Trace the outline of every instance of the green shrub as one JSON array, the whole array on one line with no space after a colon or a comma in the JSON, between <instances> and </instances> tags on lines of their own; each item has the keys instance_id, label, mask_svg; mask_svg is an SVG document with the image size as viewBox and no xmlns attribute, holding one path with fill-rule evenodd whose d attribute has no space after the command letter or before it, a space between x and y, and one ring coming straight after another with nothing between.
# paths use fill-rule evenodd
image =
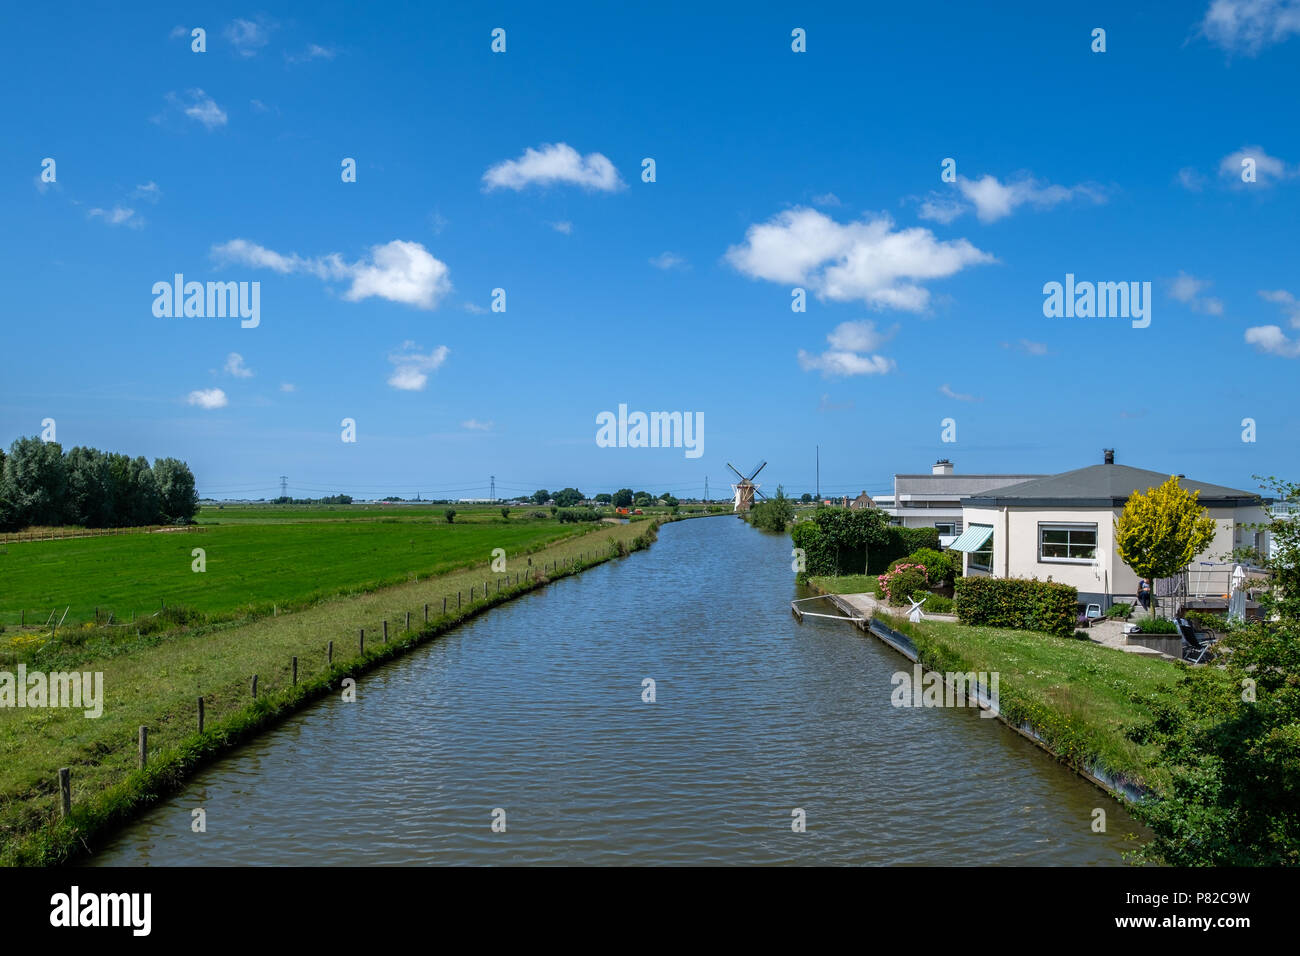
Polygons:
<instances>
[{"instance_id":1,"label":"green shrub","mask_svg":"<svg viewBox=\"0 0 1300 956\"><path fill-rule=\"evenodd\" d=\"M916 564L925 567L931 583L936 585L954 580L960 573L960 557L955 563L951 554L926 547L918 549L905 557L897 559L888 566L891 571L903 563Z\"/></svg>"},{"instance_id":2,"label":"green shrub","mask_svg":"<svg viewBox=\"0 0 1300 956\"><path fill-rule=\"evenodd\" d=\"M884 529L884 542L880 545L873 545L868 555L869 559L870 573L882 573L895 561L912 556L919 551L929 550L938 553L939 545L939 533L935 527L912 528L890 525Z\"/></svg>"},{"instance_id":3,"label":"green shrub","mask_svg":"<svg viewBox=\"0 0 1300 956\"><path fill-rule=\"evenodd\" d=\"M784 532L794 516L794 508L790 499L785 496L783 486L778 485L775 496L754 505L746 515L746 519L753 527L772 532Z\"/></svg>"},{"instance_id":4,"label":"green shrub","mask_svg":"<svg viewBox=\"0 0 1300 956\"><path fill-rule=\"evenodd\" d=\"M1107 617L1122 619L1127 618L1131 613L1133 605L1131 603L1117 602L1111 606L1107 613Z\"/></svg>"},{"instance_id":5,"label":"green shrub","mask_svg":"<svg viewBox=\"0 0 1300 956\"><path fill-rule=\"evenodd\" d=\"M1158 635L1163 634L1176 634L1180 633L1177 625L1172 620L1156 617L1145 617L1136 622L1137 633Z\"/></svg>"},{"instance_id":6,"label":"green shrub","mask_svg":"<svg viewBox=\"0 0 1300 956\"><path fill-rule=\"evenodd\" d=\"M891 563L922 548L939 549L939 536L937 528L906 528L888 524L888 516L879 509L850 509L822 507L813 512L811 518L802 518L792 526L791 535L794 545L805 550L806 571L800 572L799 581L804 583L808 576L837 576L863 574L878 575L886 571Z\"/></svg>"},{"instance_id":7,"label":"green shrub","mask_svg":"<svg viewBox=\"0 0 1300 956\"><path fill-rule=\"evenodd\" d=\"M952 613L955 605L954 600L945 596L930 592L920 595L916 595L917 598L925 597L924 611L941 614L947 614Z\"/></svg>"},{"instance_id":8,"label":"green shrub","mask_svg":"<svg viewBox=\"0 0 1300 956\"><path fill-rule=\"evenodd\" d=\"M575 507L573 508L562 508L558 510L556 517L560 523L568 523L594 521L600 520L600 515L595 509L588 507Z\"/></svg>"},{"instance_id":9,"label":"green shrub","mask_svg":"<svg viewBox=\"0 0 1300 956\"><path fill-rule=\"evenodd\" d=\"M1223 632L1228 630L1227 622L1225 617L1202 611L1188 611L1185 616L1193 625L1196 630L1205 631L1214 631Z\"/></svg>"},{"instance_id":10,"label":"green shrub","mask_svg":"<svg viewBox=\"0 0 1300 956\"><path fill-rule=\"evenodd\" d=\"M959 621L964 624L1037 631L1068 637L1074 629L1077 616L1078 593L1076 588L1056 582L1044 582L1034 579L981 577L962 577L955 582L955 608Z\"/></svg>"},{"instance_id":11,"label":"green shrub","mask_svg":"<svg viewBox=\"0 0 1300 956\"><path fill-rule=\"evenodd\" d=\"M904 560L891 565L891 570L879 576L880 591L891 604L900 606L917 594L926 591L931 583L925 566Z\"/></svg>"}]
</instances>

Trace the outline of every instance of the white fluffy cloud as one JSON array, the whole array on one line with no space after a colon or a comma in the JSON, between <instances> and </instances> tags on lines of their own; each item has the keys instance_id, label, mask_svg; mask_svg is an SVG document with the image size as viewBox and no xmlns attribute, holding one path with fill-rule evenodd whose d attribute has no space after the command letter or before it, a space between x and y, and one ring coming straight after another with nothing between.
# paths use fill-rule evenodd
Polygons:
<instances>
[{"instance_id":1,"label":"white fluffy cloud","mask_svg":"<svg viewBox=\"0 0 1300 956\"><path fill-rule=\"evenodd\" d=\"M824 378L828 378L887 373L895 368L895 362L890 358L874 353L892 337L897 328L881 333L870 320L840 323L827 337L830 348L819 355L800 349L796 355L803 371L820 371Z\"/></svg>"},{"instance_id":2,"label":"white fluffy cloud","mask_svg":"<svg viewBox=\"0 0 1300 956\"><path fill-rule=\"evenodd\" d=\"M1273 354L1287 358L1300 358L1300 341L1291 340L1278 325L1268 325L1248 328L1245 332L1244 337L1246 342L1256 347L1259 351Z\"/></svg>"},{"instance_id":3,"label":"white fluffy cloud","mask_svg":"<svg viewBox=\"0 0 1300 956\"><path fill-rule=\"evenodd\" d=\"M682 257L670 251L665 251L659 255L649 259L649 263L657 268L665 271L684 268L687 266L687 261Z\"/></svg>"},{"instance_id":4,"label":"white fluffy cloud","mask_svg":"<svg viewBox=\"0 0 1300 956\"><path fill-rule=\"evenodd\" d=\"M485 422L472 418L462 422L462 427L468 430L489 431L494 427L494 423L490 421Z\"/></svg>"},{"instance_id":5,"label":"white fluffy cloud","mask_svg":"<svg viewBox=\"0 0 1300 956\"><path fill-rule=\"evenodd\" d=\"M590 190L609 192L623 188L624 184L612 162L601 153L591 153L583 157L572 147L564 143L542 145L539 149L527 148L522 156L514 160L507 160L490 167L483 175L484 189L488 191L501 188L519 191L530 185L547 186L557 184L577 185Z\"/></svg>"},{"instance_id":6,"label":"white fluffy cloud","mask_svg":"<svg viewBox=\"0 0 1300 956\"><path fill-rule=\"evenodd\" d=\"M738 271L753 278L809 287L821 297L837 301L861 301L873 306L922 312L929 303L929 292L920 282L950 276L969 266L996 261L993 256L974 247L968 240L938 241L929 229L917 227L897 230L889 217L841 224L818 211L803 206L781 212L766 223L750 225L744 242L727 250L726 259Z\"/></svg>"},{"instance_id":7,"label":"white fluffy cloud","mask_svg":"<svg viewBox=\"0 0 1300 956\"><path fill-rule=\"evenodd\" d=\"M93 208L88 211L88 218L98 218L111 225L126 225L131 228L139 228L143 225L143 221L137 217L134 209L116 205L111 209Z\"/></svg>"},{"instance_id":8,"label":"white fluffy cloud","mask_svg":"<svg viewBox=\"0 0 1300 956\"><path fill-rule=\"evenodd\" d=\"M1179 275L1171 282L1169 293L1175 300L1186 304L1195 311L1222 316L1224 307L1222 300L1212 297L1205 297L1200 294L1212 284L1209 280L1200 279L1180 271Z\"/></svg>"},{"instance_id":9,"label":"white fluffy cloud","mask_svg":"<svg viewBox=\"0 0 1300 956\"><path fill-rule=\"evenodd\" d=\"M1267 46L1283 42L1293 35L1300 34L1300 0L1213 0L1206 12L1201 24L1201 31L1209 40L1231 52L1239 52L1253 56Z\"/></svg>"},{"instance_id":10,"label":"white fluffy cloud","mask_svg":"<svg viewBox=\"0 0 1300 956\"><path fill-rule=\"evenodd\" d=\"M1008 342L1001 343L1003 348L1008 349L1017 348L1029 355L1040 357L1050 354L1046 344L1022 338L1017 342L1015 346Z\"/></svg>"},{"instance_id":11,"label":"white fluffy cloud","mask_svg":"<svg viewBox=\"0 0 1300 956\"><path fill-rule=\"evenodd\" d=\"M166 96L167 102L179 109L184 115L200 123L210 130L226 125L228 120L226 112L209 96L201 89L187 90L184 98L171 91Z\"/></svg>"},{"instance_id":12,"label":"white fluffy cloud","mask_svg":"<svg viewBox=\"0 0 1300 956\"><path fill-rule=\"evenodd\" d=\"M983 400L973 395L954 391L946 382L939 387L939 392L949 398L964 402L975 402Z\"/></svg>"},{"instance_id":13,"label":"white fluffy cloud","mask_svg":"<svg viewBox=\"0 0 1300 956\"><path fill-rule=\"evenodd\" d=\"M213 409L225 407L228 403L227 397L224 391L219 388L192 390L187 397L187 403L196 406L206 409Z\"/></svg>"},{"instance_id":14,"label":"white fluffy cloud","mask_svg":"<svg viewBox=\"0 0 1300 956\"><path fill-rule=\"evenodd\" d=\"M919 217L928 221L935 221L946 225L970 210L964 202L954 198L946 198L936 193L932 193L930 197L923 201L918 212Z\"/></svg>"},{"instance_id":15,"label":"white fluffy cloud","mask_svg":"<svg viewBox=\"0 0 1300 956\"><path fill-rule=\"evenodd\" d=\"M350 281L351 285L342 297L349 302L375 297L431 310L451 288L448 265L433 257L420 242L395 240L371 248L369 258L348 264L337 252L320 257L308 258L292 253L285 255L245 239L236 239L213 247L212 253L219 261L269 269L283 274L306 273L326 281Z\"/></svg>"},{"instance_id":16,"label":"white fluffy cloud","mask_svg":"<svg viewBox=\"0 0 1300 956\"><path fill-rule=\"evenodd\" d=\"M420 347L408 339L396 352L389 354L388 359L395 367L387 382L395 389L416 391L425 389L428 382L429 373L435 371L443 365L450 351L447 346L439 346L427 354L423 354Z\"/></svg>"},{"instance_id":17,"label":"white fluffy cloud","mask_svg":"<svg viewBox=\"0 0 1300 956\"><path fill-rule=\"evenodd\" d=\"M1243 147L1227 155L1219 162L1219 176L1236 186L1258 185L1265 186L1296 176L1300 170L1291 168L1282 160L1267 154L1263 148L1257 145ZM1256 183L1244 183L1241 178L1243 171L1242 161L1246 159L1254 159Z\"/></svg>"},{"instance_id":18,"label":"white fluffy cloud","mask_svg":"<svg viewBox=\"0 0 1300 956\"><path fill-rule=\"evenodd\" d=\"M318 59L332 60L337 53L333 50L311 42L302 54L285 53L285 61L294 65Z\"/></svg>"},{"instance_id":19,"label":"white fluffy cloud","mask_svg":"<svg viewBox=\"0 0 1300 956\"><path fill-rule=\"evenodd\" d=\"M231 352L227 357L224 367L225 372L232 377L243 378L249 378L253 377L253 371L245 366L243 357L239 353Z\"/></svg>"},{"instance_id":20,"label":"white fluffy cloud","mask_svg":"<svg viewBox=\"0 0 1300 956\"><path fill-rule=\"evenodd\" d=\"M1290 324L1293 328L1300 328L1300 302L1290 291L1280 290L1260 290L1259 295L1267 301L1277 304L1288 317Z\"/></svg>"},{"instance_id":21,"label":"white fluffy cloud","mask_svg":"<svg viewBox=\"0 0 1300 956\"><path fill-rule=\"evenodd\" d=\"M1068 187L1042 182L1029 177L1023 177L1003 183L994 176L987 174L974 180L959 176L955 184L962 199L934 192L922 204L918 214L923 219L947 223L972 210L981 222L990 223L1009 216L1019 207L1028 205L1042 210L1078 198L1084 198L1096 203L1105 202L1105 193L1096 185L1084 184Z\"/></svg>"},{"instance_id":22,"label":"white fluffy cloud","mask_svg":"<svg viewBox=\"0 0 1300 956\"><path fill-rule=\"evenodd\" d=\"M265 23L252 21L241 18L237 18L225 27L224 35L234 48L239 56L247 58L255 56L257 52L269 42L270 29Z\"/></svg>"}]
</instances>

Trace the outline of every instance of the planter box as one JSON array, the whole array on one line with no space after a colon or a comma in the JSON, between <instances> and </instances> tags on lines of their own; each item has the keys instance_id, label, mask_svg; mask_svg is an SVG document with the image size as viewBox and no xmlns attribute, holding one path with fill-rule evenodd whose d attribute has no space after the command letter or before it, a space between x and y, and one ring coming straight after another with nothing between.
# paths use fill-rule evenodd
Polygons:
<instances>
[{"instance_id":1,"label":"planter box","mask_svg":"<svg viewBox=\"0 0 1300 956\"><path fill-rule=\"evenodd\" d=\"M1129 633L1126 637L1126 644L1133 646L1142 646L1175 659L1181 659L1182 647L1182 640L1181 635Z\"/></svg>"}]
</instances>

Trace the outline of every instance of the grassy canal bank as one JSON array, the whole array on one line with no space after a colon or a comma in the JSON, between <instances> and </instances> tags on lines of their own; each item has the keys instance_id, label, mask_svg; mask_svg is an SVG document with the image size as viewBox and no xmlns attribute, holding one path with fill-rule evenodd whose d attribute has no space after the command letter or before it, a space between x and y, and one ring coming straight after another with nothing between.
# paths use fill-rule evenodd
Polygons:
<instances>
[{"instance_id":1,"label":"grassy canal bank","mask_svg":"<svg viewBox=\"0 0 1300 956\"><path fill-rule=\"evenodd\" d=\"M101 717L88 720L79 708L0 708L0 865L55 865L92 850L102 835L179 786L196 768L312 700L339 690L341 683L438 635L468 617L556 579L649 546L667 517L633 524L586 526L581 534L508 555L506 568L494 573L486 563L364 593L321 600L293 613L186 626L184 612L176 611L170 625L154 631L108 638L87 627L91 639L53 640L29 655L28 670L102 672L105 702ZM61 818L58 769L71 768L72 813ZM146 767L140 770L137 743L140 726L148 728ZM203 701L204 731L198 732L199 699ZM251 688L254 674L258 678L256 699Z\"/></svg>"},{"instance_id":2,"label":"grassy canal bank","mask_svg":"<svg viewBox=\"0 0 1300 956\"><path fill-rule=\"evenodd\" d=\"M997 672L1000 676L999 711L1012 725L1028 724L1056 758L1080 772L1102 774L1158 796L1169 780L1156 764L1152 745L1140 745L1129 739L1126 731L1153 718L1161 690L1171 688L1180 674L1180 665L1170 661L1122 652L1088 641L1031 631L1011 630L936 621L909 622L902 616L882 615L885 624L908 637L916 647L923 667L938 672ZM814 590L832 594L871 592L860 576L853 578L810 578Z\"/></svg>"}]
</instances>

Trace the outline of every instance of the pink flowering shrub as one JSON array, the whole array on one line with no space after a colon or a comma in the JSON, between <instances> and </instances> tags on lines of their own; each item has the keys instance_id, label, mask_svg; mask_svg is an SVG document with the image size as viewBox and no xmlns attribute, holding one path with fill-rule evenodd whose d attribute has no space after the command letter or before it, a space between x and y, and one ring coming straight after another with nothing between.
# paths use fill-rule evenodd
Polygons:
<instances>
[{"instance_id":1,"label":"pink flowering shrub","mask_svg":"<svg viewBox=\"0 0 1300 956\"><path fill-rule=\"evenodd\" d=\"M928 589L930 584L928 571L924 565L913 563L899 563L892 569L879 576L880 591L891 605L901 606L917 593Z\"/></svg>"}]
</instances>

